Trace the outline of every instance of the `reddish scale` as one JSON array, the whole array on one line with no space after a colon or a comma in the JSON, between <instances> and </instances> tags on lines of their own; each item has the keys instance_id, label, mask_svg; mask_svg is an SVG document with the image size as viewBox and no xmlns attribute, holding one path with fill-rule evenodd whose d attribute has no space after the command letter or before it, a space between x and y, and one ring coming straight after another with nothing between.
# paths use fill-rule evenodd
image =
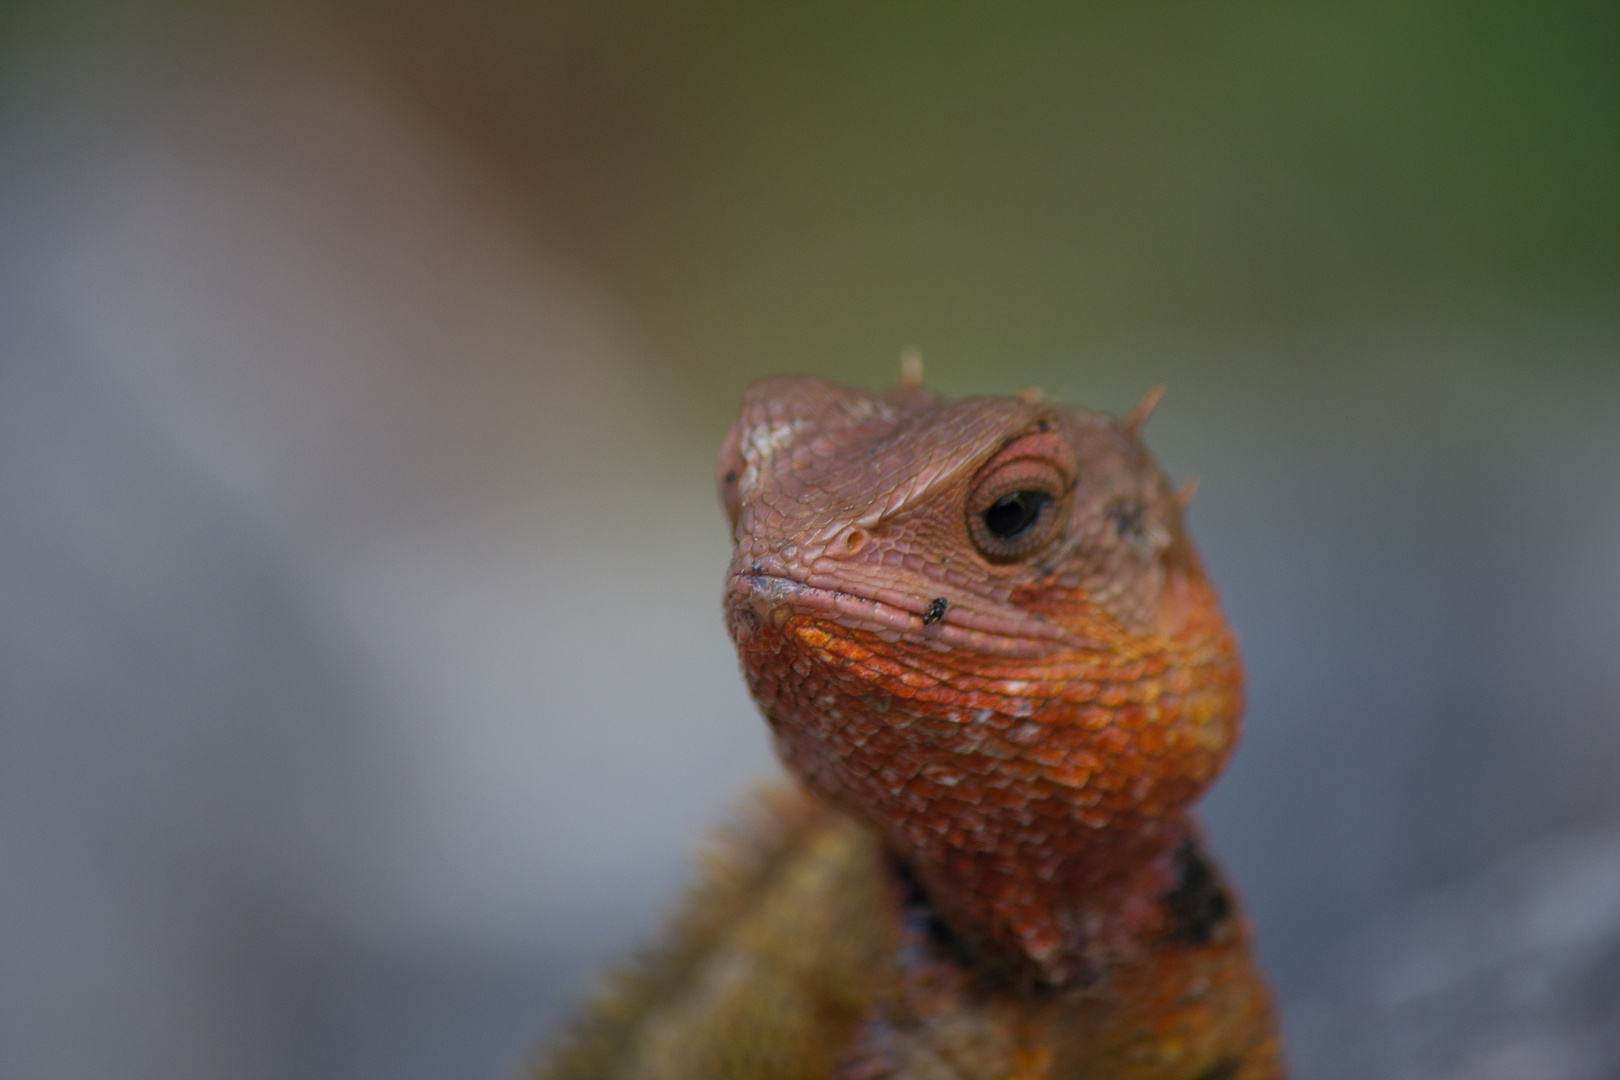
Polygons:
<instances>
[{"instance_id":1,"label":"reddish scale","mask_svg":"<svg viewBox=\"0 0 1620 1080\"><path fill-rule=\"evenodd\" d=\"M1138 954L1165 931L1162 897L1176 882L1172 855L1186 833L1185 809L1220 772L1235 740L1242 706L1242 674L1235 643L1179 522L1179 506L1129 429L1111 420L1012 399L940 404L915 387L881 397L807 380L777 380L753 391L720 459L721 490L738 532L726 613L751 691L770 720L783 761L816 792L866 818L915 873L939 916L989 965L1025 979L1063 986ZM1028 472L1050 460L1076 474L1053 551L1003 566L980 557L963 522L985 471L1000 467L1001 454ZM1083 541L1102 529L1109 499L1141 497L1157 533L1134 548ZM1010 619L1019 631L981 649L967 636L975 617ZM942 627L922 621L932 595L949 599ZM885 598L888 608L847 601Z\"/></svg>"},{"instance_id":2,"label":"reddish scale","mask_svg":"<svg viewBox=\"0 0 1620 1080\"><path fill-rule=\"evenodd\" d=\"M1113 912L1123 891L1153 898L1172 884L1163 857L1181 840L1180 810L1199 795L1225 762L1239 705L1241 679L1229 637L1210 643L1161 640L1119 656L1077 654L1036 663L979 658L972 667L946 667L931 650L884 642L875 635L802 614L760 629L741 643L750 688L768 712L785 762L823 796L871 815L891 846L915 869L948 922L1002 961L1025 952L1053 982L1081 974L1080 961L1095 965L1130 954L1140 939L1157 931L1158 907L1138 904ZM1006 691L1009 680L1029 683L1021 693Z\"/></svg>"}]
</instances>

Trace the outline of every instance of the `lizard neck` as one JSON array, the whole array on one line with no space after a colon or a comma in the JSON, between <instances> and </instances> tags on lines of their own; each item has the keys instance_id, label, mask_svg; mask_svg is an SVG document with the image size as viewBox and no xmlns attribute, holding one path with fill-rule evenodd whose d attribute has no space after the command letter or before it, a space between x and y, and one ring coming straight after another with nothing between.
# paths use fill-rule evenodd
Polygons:
<instances>
[{"instance_id":1,"label":"lizard neck","mask_svg":"<svg viewBox=\"0 0 1620 1080\"><path fill-rule=\"evenodd\" d=\"M818 613L783 610L763 620L738 607L728 613L751 689L766 711L784 762L814 791L868 821L914 875L937 914L985 968L1022 981L1062 987L1084 982L1112 964L1139 957L1167 933L1166 902L1178 885L1177 853L1189 838L1186 810L1222 769L1236 736L1242 704L1241 669L1234 642L1201 576L1180 582L1159 632L1132 633L1078 595L1047 597L1050 612L1083 629L1097 648L1060 650L1036 657L965 655L841 626Z\"/></svg>"}]
</instances>

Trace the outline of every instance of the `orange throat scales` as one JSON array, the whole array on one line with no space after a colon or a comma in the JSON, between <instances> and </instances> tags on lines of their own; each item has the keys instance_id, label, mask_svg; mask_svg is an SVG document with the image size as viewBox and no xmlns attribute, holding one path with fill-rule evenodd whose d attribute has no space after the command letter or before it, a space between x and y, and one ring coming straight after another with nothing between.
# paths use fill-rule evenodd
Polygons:
<instances>
[{"instance_id":1,"label":"orange throat scales","mask_svg":"<svg viewBox=\"0 0 1620 1080\"><path fill-rule=\"evenodd\" d=\"M1075 614L1074 628L1108 646L1030 658L950 655L779 606L762 618L743 592L727 608L749 686L769 718L779 753L788 767L819 795L869 821L916 878L944 921L989 965L1053 985L1069 984L1110 963L1136 958L1146 942L1165 934L1163 897L1178 885L1177 850L1188 834L1185 811L1223 768L1237 733L1242 700L1240 661L1206 585L1189 580L1185 622L1176 637L1131 635L1094 607L1066 598L1051 598Z\"/></svg>"}]
</instances>

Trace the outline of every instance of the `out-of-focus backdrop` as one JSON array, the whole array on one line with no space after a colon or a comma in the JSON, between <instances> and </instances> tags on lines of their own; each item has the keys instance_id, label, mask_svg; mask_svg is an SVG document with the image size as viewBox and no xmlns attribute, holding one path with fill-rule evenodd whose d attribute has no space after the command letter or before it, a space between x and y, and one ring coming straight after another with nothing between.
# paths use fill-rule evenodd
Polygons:
<instances>
[{"instance_id":1,"label":"out-of-focus backdrop","mask_svg":"<svg viewBox=\"0 0 1620 1080\"><path fill-rule=\"evenodd\" d=\"M0 8L0 1067L4 1077L502 1077L520 1066L607 961L650 933L679 890L697 840L773 764L717 615L726 541L710 484L711 457L747 381L787 370L883 385L912 344L945 394L1007 392L1027 385L1113 412L1167 382L1149 439L1174 477L1201 476L1192 525L1246 648L1251 678L1247 740L1206 809L1216 843L1248 897L1303 1077L1609 1078L1620 1061L1620 30L1617 6L626 5L363 0L297 6L25 4Z\"/></svg>"}]
</instances>

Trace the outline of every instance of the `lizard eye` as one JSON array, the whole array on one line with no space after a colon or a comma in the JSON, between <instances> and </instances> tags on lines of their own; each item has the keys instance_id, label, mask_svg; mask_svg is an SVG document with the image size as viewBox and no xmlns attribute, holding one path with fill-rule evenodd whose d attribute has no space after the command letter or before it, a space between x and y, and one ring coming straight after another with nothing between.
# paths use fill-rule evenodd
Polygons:
<instances>
[{"instance_id":1,"label":"lizard eye","mask_svg":"<svg viewBox=\"0 0 1620 1080\"><path fill-rule=\"evenodd\" d=\"M1029 531L1038 521L1041 514L1052 499L1047 494L1037 491L1019 491L1002 497L985 510L981 515L986 529L993 538L1002 541L1012 541Z\"/></svg>"},{"instance_id":2,"label":"lizard eye","mask_svg":"<svg viewBox=\"0 0 1620 1080\"><path fill-rule=\"evenodd\" d=\"M1004 563L1020 560L1040 549L1052 538L1061 522L1060 508L1066 488L1063 478L1050 464L1036 460L1014 460L996 470L979 485L968 501L967 525L970 536L978 550L991 562Z\"/></svg>"}]
</instances>

